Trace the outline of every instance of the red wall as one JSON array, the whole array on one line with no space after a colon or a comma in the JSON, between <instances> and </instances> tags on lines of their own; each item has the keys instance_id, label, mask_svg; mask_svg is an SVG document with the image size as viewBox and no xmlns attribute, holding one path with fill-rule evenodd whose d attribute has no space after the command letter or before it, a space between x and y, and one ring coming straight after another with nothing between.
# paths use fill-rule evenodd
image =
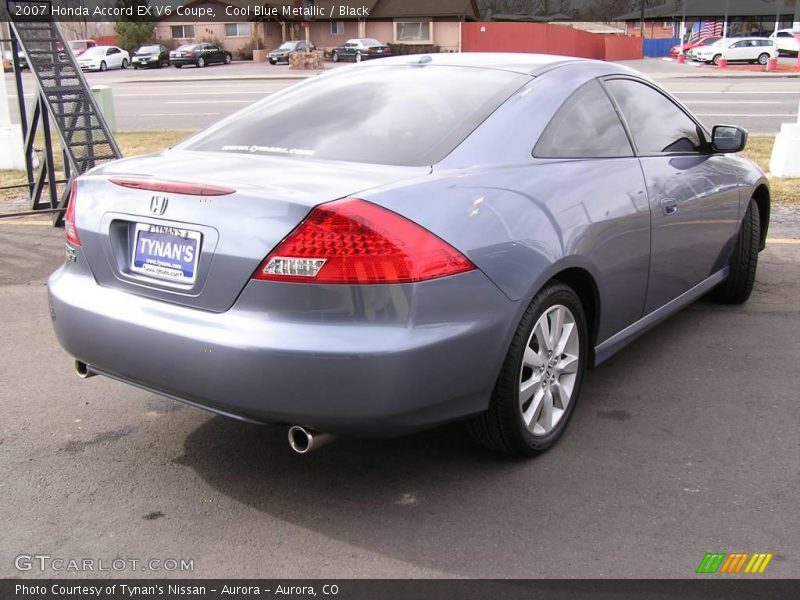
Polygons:
<instances>
[{"instance_id":1,"label":"red wall","mask_svg":"<svg viewBox=\"0 0 800 600\"><path fill-rule=\"evenodd\" d=\"M605 60L611 61L633 59L638 59L643 57L643 38L639 37L611 36L603 36L605 39Z\"/></svg>"},{"instance_id":2,"label":"red wall","mask_svg":"<svg viewBox=\"0 0 800 600\"><path fill-rule=\"evenodd\" d=\"M557 54L587 58L611 60L637 59L642 57L642 39L637 37L610 36L587 33L567 26L533 23L484 22L462 23L462 49L466 52L515 52Z\"/></svg>"},{"instance_id":3,"label":"red wall","mask_svg":"<svg viewBox=\"0 0 800 600\"><path fill-rule=\"evenodd\" d=\"M93 38L97 45L116 45L117 41L117 36L112 35L110 36L96 36Z\"/></svg>"}]
</instances>

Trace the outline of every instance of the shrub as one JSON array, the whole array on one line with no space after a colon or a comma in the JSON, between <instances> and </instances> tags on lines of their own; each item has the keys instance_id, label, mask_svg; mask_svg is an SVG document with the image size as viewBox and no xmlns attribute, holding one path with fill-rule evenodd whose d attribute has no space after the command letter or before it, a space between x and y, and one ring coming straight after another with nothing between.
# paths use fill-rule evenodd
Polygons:
<instances>
[{"instance_id":1,"label":"shrub","mask_svg":"<svg viewBox=\"0 0 800 600\"><path fill-rule=\"evenodd\" d=\"M182 43L175 39L170 37L171 38L160 38L156 41L161 44L165 46L169 50L173 50L180 46Z\"/></svg>"},{"instance_id":2,"label":"shrub","mask_svg":"<svg viewBox=\"0 0 800 600\"><path fill-rule=\"evenodd\" d=\"M234 55L237 60L244 60L249 61L253 60L253 46L252 42L247 42L234 51Z\"/></svg>"},{"instance_id":3,"label":"shrub","mask_svg":"<svg viewBox=\"0 0 800 600\"><path fill-rule=\"evenodd\" d=\"M440 51L440 46L436 45L426 45L394 43L387 44L390 48L393 56L402 55L422 54L439 53Z\"/></svg>"}]
</instances>

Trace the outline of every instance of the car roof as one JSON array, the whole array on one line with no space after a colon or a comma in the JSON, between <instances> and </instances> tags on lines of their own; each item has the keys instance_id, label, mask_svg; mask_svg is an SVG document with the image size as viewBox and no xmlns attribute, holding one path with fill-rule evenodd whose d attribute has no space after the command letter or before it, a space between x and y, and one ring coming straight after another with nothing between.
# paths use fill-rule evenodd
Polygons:
<instances>
[{"instance_id":1,"label":"car roof","mask_svg":"<svg viewBox=\"0 0 800 600\"><path fill-rule=\"evenodd\" d=\"M362 64L362 68L372 68L382 65L424 65L476 67L510 71L530 75L535 75L559 66L569 64L580 64L607 65L609 73L626 73L640 75L637 71L618 64L588 59L560 55L517 53L440 53L408 55L383 58L377 61L368 61Z\"/></svg>"}]
</instances>

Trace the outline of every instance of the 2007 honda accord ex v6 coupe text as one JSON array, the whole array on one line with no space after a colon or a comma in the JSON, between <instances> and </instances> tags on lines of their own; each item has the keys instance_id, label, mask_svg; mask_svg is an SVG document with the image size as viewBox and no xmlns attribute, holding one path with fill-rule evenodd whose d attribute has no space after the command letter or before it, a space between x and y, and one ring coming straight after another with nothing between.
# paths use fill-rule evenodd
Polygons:
<instances>
[{"instance_id":1,"label":"2007 honda accord ex v6 coupe text","mask_svg":"<svg viewBox=\"0 0 800 600\"><path fill-rule=\"evenodd\" d=\"M304 81L251 106L162 153L116 161L96 168L75 180L66 214L67 260L48 282L55 333L83 376L101 374L221 414L252 422L286 424L293 448L305 452L333 436L386 437L463 419L475 439L502 452L525 456L546 450L561 436L575 408L586 369L600 363L661 320L710 291L722 302L744 302L752 290L759 251L764 247L770 207L769 189L762 171L740 155L748 134L735 126L704 127L683 106L648 79L621 65L563 57L496 53L399 57L347 67Z\"/></svg>"}]
</instances>

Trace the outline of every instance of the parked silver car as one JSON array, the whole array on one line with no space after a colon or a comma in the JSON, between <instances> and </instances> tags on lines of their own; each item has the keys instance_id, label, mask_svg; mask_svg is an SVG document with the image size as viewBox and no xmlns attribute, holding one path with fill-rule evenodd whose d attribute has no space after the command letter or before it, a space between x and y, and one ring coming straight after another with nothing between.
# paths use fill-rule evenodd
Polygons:
<instances>
[{"instance_id":1,"label":"parked silver car","mask_svg":"<svg viewBox=\"0 0 800 600\"><path fill-rule=\"evenodd\" d=\"M763 172L739 154L748 136L738 127L720 126L709 132L687 109L643 75L617 64L549 56L501 54L444 55L390 58L332 71L275 94L159 154L121 160L95 169L75 181L66 217L67 261L48 281L53 324L60 343L75 358L80 375L102 374L221 414L249 421L294 424L290 441L301 452L314 446L316 432L357 436L394 436L463 418L478 441L503 452L527 456L547 449L561 436L576 406L585 369L602 362L669 315L711 291L723 302L743 302L750 294L769 219L770 193Z\"/></svg>"},{"instance_id":2,"label":"parked silver car","mask_svg":"<svg viewBox=\"0 0 800 600\"><path fill-rule=\"evenodd\" d=\"M745 38L723 38L708 46L700 46L693 49L691 57L696 61L712 63L716 65L724 58L730 62L745 62L766 65L770 58L778 58L778 50L771 39L754 37Z\"/></svg>"}]
</instances>

